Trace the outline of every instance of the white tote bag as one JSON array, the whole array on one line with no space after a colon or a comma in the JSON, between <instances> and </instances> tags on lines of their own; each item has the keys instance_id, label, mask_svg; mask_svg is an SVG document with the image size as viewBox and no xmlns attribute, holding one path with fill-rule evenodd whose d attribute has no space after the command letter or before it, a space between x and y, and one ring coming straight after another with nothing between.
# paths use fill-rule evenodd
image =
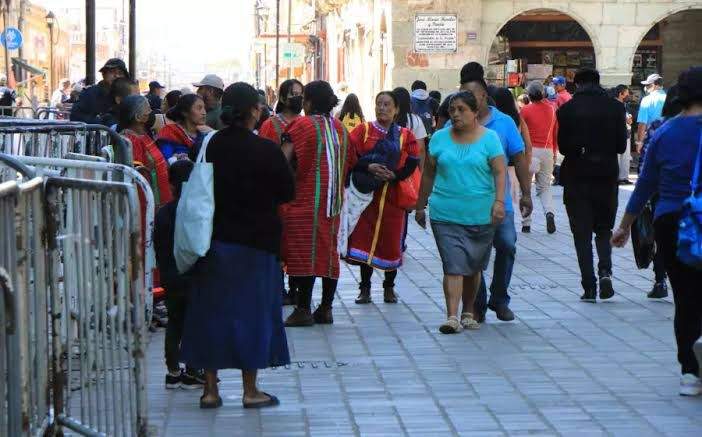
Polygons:
<instances>
[{"instance_id":1,"label":"white tote bag","mask_svg":"<svg viewBox=\"0 0 702 437\"><path fill-rule=\"evenodd\" d=\"M210 247L213 228L214 198L213 165L205 160L208 143L216 131L212 131L204 139L188 181L183 184L181 195L177 208L176 215L174 243L174 255L178 271L182 274L190 270L200 257L204 257Z\"/></svg>"},{"instance_id":2,"label":"white tote bag","mask_svg":"<svg viewBox=\"0 0 702 437\"><path fill-rule=\"evenodd\" d=\"M358 191L353 183L353 179L351 177L350 186L345 190L344 201L340 221L340 226L337 244L338 252L341 257L346 257L348 250L348 241L356 226L361 215L373 200L373 192L365 194Z\"/></svg>"}]
</instances>

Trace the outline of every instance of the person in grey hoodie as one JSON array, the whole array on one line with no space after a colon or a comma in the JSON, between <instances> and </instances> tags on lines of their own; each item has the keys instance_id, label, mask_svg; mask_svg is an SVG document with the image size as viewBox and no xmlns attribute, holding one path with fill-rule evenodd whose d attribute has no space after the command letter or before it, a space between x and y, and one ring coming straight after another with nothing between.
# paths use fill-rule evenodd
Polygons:
<instances>
[{"instance_id":1,"label":"person in grey hoodie","mask_svg":"<svg viewBox=\"0 0 702 437\"><path fill-rule=\"evenodd\" d=\"M427 138L427 145L429 139L435 130L435 114L437 113L440 102L438 102L429 96L426 83L418 80L411 85L411 109L412 113L418 115L422 121L424 125L429 138Z\"/></svg>"}]
</instances>

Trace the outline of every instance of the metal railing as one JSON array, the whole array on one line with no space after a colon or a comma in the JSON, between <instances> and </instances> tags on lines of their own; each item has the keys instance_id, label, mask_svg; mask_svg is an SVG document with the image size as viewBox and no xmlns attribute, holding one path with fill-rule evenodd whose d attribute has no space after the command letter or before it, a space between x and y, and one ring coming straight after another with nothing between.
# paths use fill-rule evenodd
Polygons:
<instances>
[{"instance_id":1,"label":"metal railing","mask_svg":"<svg viewBox=\"0 0 702 437\"><path fill-rule=\"evenodd\" d=\"M130 165L133 160L131 145L127 139L121 136L115 131L105 126L55 120L40 120L28 119L0 118L0 152L15 155L60 158L64 158L67 153L76 153L103 157L110 161Z\"/></svg>"},{"instance_id":2,"label":"metal railing","mask_svg":"<svg viewBox=\"0 0 702 437\"><path fill-rule=\"evenodd\" d=\"M144 275L145 285L144 291L145 307L145 319L150 322L153 310L153 271L156 266L152 237L155 214L155 201L153 193L148 181L134 167L118 164L85 160L75 160L43 158L20 156L14 156L12 160L30 167L39 175L58 175L73 178L78 178L94 180L121 181L137 186L144 197L145 209L143 228ZM0 163L3 159L2 153L0 154ZM91 159L84 155L82 159ZM71 207L70 203L67 207Z\"/></svg>"},{"instance_id":3,"label":"metal railing","mask_svg":"<svg viewBox=\"0 0 702 437\"><path fill-rule=\"evenodd\" d=\"M144 355L146 324L140 308L144 308L144 275L141 251L141 221L137 191L133 183L86 180L61 177L33 177L33 170L11 157L3 156L3 162L15 161L12 167L25 175L24 182L12 180L0 184L0 305L0 393L5 395L0 407L0 435L23 436L57 433L64 427L83 435L145 436L147 432L147 410L145 386Z\"/></svg>"}]
</instances>

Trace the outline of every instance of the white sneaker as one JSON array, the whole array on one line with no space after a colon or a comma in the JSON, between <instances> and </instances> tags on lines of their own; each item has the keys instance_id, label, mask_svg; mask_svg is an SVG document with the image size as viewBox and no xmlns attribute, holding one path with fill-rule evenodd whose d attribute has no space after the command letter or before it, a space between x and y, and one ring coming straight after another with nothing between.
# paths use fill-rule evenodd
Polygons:
<instances>
[{"instance_id":1,"label":"white sneaker","mask_svg":"<svg viewBox=\"0 0 702 437\"><path fill-rule=\"evenodd\" d=\"M692 374L687 374L681 375L680 384L680 389L679 394L683 396L698 396L702 394L702 382L699 378Z\"/></svg>"}]
</instances>

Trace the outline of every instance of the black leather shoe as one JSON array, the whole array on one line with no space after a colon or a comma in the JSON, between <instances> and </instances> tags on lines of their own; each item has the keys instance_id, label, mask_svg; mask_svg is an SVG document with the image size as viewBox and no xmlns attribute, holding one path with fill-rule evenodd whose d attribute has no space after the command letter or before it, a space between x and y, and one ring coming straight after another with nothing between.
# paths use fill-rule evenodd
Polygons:
<instances>
[{"instance_id":1,"label":"black leather shoe","mask_svg":"<svg viewBox=\"0 0 702 437\"><path fill-rule=\"evenodd\" d=\"M612 281L610 276L602 276L599 280L599 285L600 291L599 295L600 299L604 300L609 299L614 296L615 293L612 286Z\"/></svg>"},{"instance_id":2,"label":"black leather shoe","mask_svg":"<svg viewBox=\"0 0 702 437\"><path fill-rule=\"evenodd\" d=\"M547 231L550 235L556 232L555 218L553 213L547 213L546 215L547 227Z\"/></svg>"},{"instance_id":3,"label":"black leather shoe","mask_svg":"<svg viewBox=\"0 0 702 437\"><path fill-rule=\"evenodd\" d=\"M481 314L477 314L474 316L474 320L479 323L481 324L485 323L486 315L487 314L483 313Z\"/></svg>"},{"instance_id":4,"label":"black leather shoe","mask_svg":"<svg viewBox=\"0 0 702 437\"><path fill-rule=\"evenodd\" d=\"M370 287L362 287L358 296L355 301L356 304L368 304L372 302L372 300L370 292Z\"/></svg>"},{"instance_id":5,"label":"black leather shoe","mask_svg":"<svg viewBox=\"0 0 702 437\"><path fill-rule=\"evenodd\" d=\"M509 307L505 304L499 304L501 305L494 306L490 305L489 308L496 313L497 318L502 321L513 321L515 317L514 318L514 314Z\"/></svg>"},{"instance_id":6,"label":"black leather shoe","mask_svg":"<svg viewBox=\"0 0 702 437\"><path fill-rule=\"evenodd\" d=\"M591 290L586 290L581 297L580 300L584 302L588 302L595 303L597 298L597 290L595 289L589 289Z\"/></svg>"},{"instance_id":7,"label":"black leather shoe","mask_svg":"<svg viewBox=\"0 0 702 437\"><path fill-rule=\"evenodd\" d=\"M668 289L665 280L660 282L655 283L653 288L647 295L647 297L653 299L664 298L668 296Z\"/></svg>"},{"instance_id":8,"label":"black leather shoe","mask_svg":"<svg viewBox=\"0 0 702 437\"><path fill-rule=\"evenodd\" d=\"M531 233L531 229L530 226L524 226L523 225L521 233L522 232L523 233Z\"/></svg>"}]
</instances>

